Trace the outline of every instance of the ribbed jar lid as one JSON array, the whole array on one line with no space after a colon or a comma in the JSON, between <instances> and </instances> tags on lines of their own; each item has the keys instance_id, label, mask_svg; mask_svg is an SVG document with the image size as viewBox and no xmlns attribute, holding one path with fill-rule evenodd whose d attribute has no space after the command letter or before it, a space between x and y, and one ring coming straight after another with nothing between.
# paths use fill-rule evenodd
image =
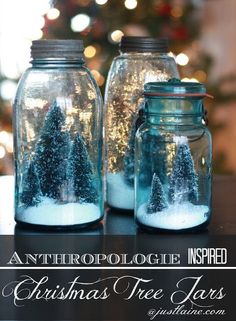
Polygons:
<instances>
[{"instance_id":1,"label":"ribbed jar lid","mask_svg":"<svg viewBox=\"0 0 236 321\"><path fill-rule=\"evenodd\" d=\"M176 98L181 97L179 98L192 97L199 97L199 98L203 97L208 96L206 93L206 89L204 85L200 83L192 82L181 82L180 80L176 79L172 79L167 82L150 82L145 84L144 87L144 96L150 96L164 98L172 98L170 97Z\"/></svg>"},{"instance_id":2,"label":"ribbed jar lid","mask_svg":"<svg viewBox=\"0 0 236 321\"><path fill-rule=\"evenodd\" d=\"M32 59L43 59L47 58L66 59L74 59L83 58L84 47L83 42L82 40L37 40L32 42L31 51L31 55Z\"/></svg>"},{"instance_id":3,"label":"ribbed jar lid","mask_svg":"<svg viewBox=\"0 0 236 321\"><path fill-rule=\"evenodd\" d=\"M120 48L121 52L150 52L167 53L169 50L168 38L155 38L147 37L127 36L122 36L120 44Z\"/></svg>"}]
</instances>

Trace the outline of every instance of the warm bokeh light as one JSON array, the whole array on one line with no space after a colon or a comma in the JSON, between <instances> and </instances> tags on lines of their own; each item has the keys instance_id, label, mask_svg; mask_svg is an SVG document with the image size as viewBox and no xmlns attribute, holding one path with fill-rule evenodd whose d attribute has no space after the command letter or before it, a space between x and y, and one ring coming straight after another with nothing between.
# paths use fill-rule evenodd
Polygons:
<instances>
[{"instance_id":1,"label":"warm bokeh light","mask_svg":"<svg viewBox=\"0 0 236 321\"><path fill-rule=\"evenodd\" d=\"M125 0L124 4L127 9L132 10L136 8L138 3L137 0Z\"/></svg>"},{"instance_id":2,"label":"warm bokeh light","mask_svg":"<svg viewBox=\"0 0 236 321\"><path fill-rule=\"evenodd\" d=\"M104 76L100 74L100 72L96 70L92 70L91 72L99 86L102 86L104 84L105 80Z\"/></svg>"},{"instance_id":3,"label":"warm bokeh light","mask_svg":"<svg viewBox=\"0 0 236 321\"><path fill-rule=\"evenodd\" d=\"M50 11L51 4L51 0L33 0L35 1L23 0L19 1L15 0L0 0L0 45L1 49L0 54L0 64L1 76L12 79L18 79L24 70L29 66L31 41L41 39L43 35L42 29L45 24L45 20L43 16Z\"/></svg>"},{"instance_id":4,"label":"warm bokeh light","mask_svg":"<svg viewBox=\"0 0 236 321\"><path fill-rule=\"evenodd\" d=\"M124 34L121 30L116 30L112 32L110 36L111 40L116 43L120 42L121 39Z\"/></svg>"},{"instance_id":5,"label":"warm bokeh light","mask_svg":"<svg viewBox=\"0 0 236 321\"><path fill-rule=\"evenodd\" d=\"M43 31L41 30L32 30L31 34L29 31L30 38L31 38L35 40L40 40L43 36Z\"/></svg>"},{"instance_id":6,"label":"warm bokeh light","mask_svg":"<svg viewBox=\"0 0 236 321\"><path fill-rule=\"evenodd\" d=\"M109 1L107 0L95 0L95 2L99 5L103 5L107 3Z\"/></svg>"},{"instance_id":7,"label":"warm bokeh light","mask_svg":"<svg viewBox=\"0 0 236 321\"><path fill-rule=\"evenodd\" d=\"M71 27L72 31L77 32L81 32L85 30L90 24L91 19L90 18L87 14L79 14L77 15L71 19Z\"/></svg>"},{"instance_id":8,"label":"warm bokeh light","mask_svg":"<svg viewBox=\"0 0 236 321\"><path fill-rule=\"evenodd\" d=\"M2 146L0 146L0 160L2 157L3 159L6 154L6 151L4 147Z\"/></svg>"},{"instance_id":9,"label":"warm bokeh light","mask_svg":"<svg viewBox=\"0 0 236 321\"><path fill-rule=\"evenodd\" d=\"M180 79L184 82L197 82L195 83L200 82L195 78L190 78L186 77L182 79Z\"/></svg>"},{"instance_id":10,"label":"warm bokeh light","mask_svg":"<svg viewBox=\"0 0 236 321\"><path fill-rule=\"evenodd\" d=\"M58 18L60 15L60 11L56 8L52 8L48 11L47 16L47 18L50 20L54 20Z\"/></svg>"},{"instance_id":11,"label":"warm bokeh light","mask_svg":"<svg viewBox=\"0 0 236 321\"><path fill-rule=\"evenodd\" d=\"M1 131L0 134L0 143L4 145L8 143L9 137L9 133L8 133L5 131Z\"/></svg>"},{"instance_id":12,"label":"warm bokeh light","mask_svg":"<svg viewBox=\"0 0 236 321\"><path fill-rule=\"evenodd\" d=\"M188 64L189 60L188 56L186 54L182 53L181 53L177 55L176 58L176 63L179 65L184 66Z\"/></svg>"},{"instance_id":13,"label":"warm bokeh light","mask_svg":"<svg viewBox=\"0 0 236 321\"><path fill-rule=\"evenodd\" d=\"M175 59L176 59L176 55L172 52L169 52L168 55L169 56Z\"/></svg>"},{"instance_id":14,"label":"warm bokeh light","mask_svg":"<svg viewBox=\"0 0 236 321\"><path fill-rule=\"evenodd\" d=\"M91 46L86 47L84 51L84 54L86 58L93 58L96 54L96 48L94 46L90 45Z\"/></svg>"},{"instance_id":15,"label":"warm bokeh light","mask_svg":"<svg viewBox=\"0 0 236 321\"><path fill-rule=\"evenodd\" d=\"M5 146L6 149L8 153L13 153L13 134L5 131L1 131L0 134L0 144L4 145L1 147ZM5 153L5 148L4 151Z\"/></svg>"},{"instance_id":16,"label":"warm bokeh light","mask_svg":"<svg viewBox=\"0 0 236 321\"><path fill-rule=\"evenodd\" d=\"M183 14L183 11L181 7L177 6L175 8L174 6L171 10L171 15L176 18L180 18Z\"/></svg>"},{"instance_id":17,"label":"warm bokeh light","mask_svg":"<svg viewBox=\"0 0 236 321\"><path fill-rule=\"evenodd\" d=\"M1 97L5 100L12 100L14 98L16 91L17 86L16 82L15 82L11 80L3 80L1 83L0 89Z\"/></svg>"},{"instance_id":18,"label":"warm bokeh light","mask_svg":"<svg viewBox=\"0 0 236 321\"><path fill-rule=\"evenodd\" d=\"M200 81L201 82L206 82L207 78L207 76L206 72L203 71L203 70L199 70L194 73L194 77Z\"/></svg>"}]
</instances>

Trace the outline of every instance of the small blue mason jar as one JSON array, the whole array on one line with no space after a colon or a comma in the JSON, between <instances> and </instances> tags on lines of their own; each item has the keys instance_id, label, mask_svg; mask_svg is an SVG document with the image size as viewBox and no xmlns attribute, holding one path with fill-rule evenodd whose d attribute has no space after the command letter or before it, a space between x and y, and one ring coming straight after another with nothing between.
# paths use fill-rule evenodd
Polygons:
<instances>
[{"instance_id":1,"label":"small blue mason jar","mask_svg":"<svg viewBox=\"0 0 236 321\"><path fill-rule=\"evenodd\" d=\"M32 67L26 70L20 80L14 103L14 136L15 158L15 218L18 223L36 226L42 228L55 228L82 227L100 220L103 215L102 158L102 98L98 87L90 72L84 65L83 50L83 42L79 40L42 40L33 42L31 49Z\"/></svg>"},{"instance_id":2,"label":"small blue mason jar","mask_svg":"<svg viewBox=\"0 0 236 321\"><path fill-rule=\"evenodd\" d=\"M135 218L138 225L145 228L169 231L192 231L205 228L209 223L211 215L212 159L212 146L211 135L203 120L204 114L203 99L206 95L205 87L199 83L188 83L173 79L168 82L156 83L147 83L144 90L145 102L145 122L138 130L136 136L135 177Z\"/></svg>"}]
</instances>

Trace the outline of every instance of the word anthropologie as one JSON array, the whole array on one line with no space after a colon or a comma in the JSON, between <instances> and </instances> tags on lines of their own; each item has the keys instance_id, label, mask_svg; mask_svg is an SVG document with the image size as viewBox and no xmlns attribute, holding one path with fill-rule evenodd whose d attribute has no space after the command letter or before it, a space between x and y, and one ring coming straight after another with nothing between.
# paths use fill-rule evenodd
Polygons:
<instances>
[{"instance_id":1,"label":"word anthropologie","mask_svg":"<svg viewBox=\"0 0 236 321\"><path fill-rule=\"evenodd\" d=\"M137 253L132 256L126 253L116 254L118 253L112 253L106 254L102 253L94 254L89 253L85 253L81 255L77 254L24 254L24 256L20 256L16 251L14 253L7 264L12 265L53 265L100 265L104 264L113 265L129 265L133 264L137 265L150 264L148 265L176 264L180 264L180 254L176 253L177 254L151 253L145 255L141 253Z\"/></svg>"}]
</instances>

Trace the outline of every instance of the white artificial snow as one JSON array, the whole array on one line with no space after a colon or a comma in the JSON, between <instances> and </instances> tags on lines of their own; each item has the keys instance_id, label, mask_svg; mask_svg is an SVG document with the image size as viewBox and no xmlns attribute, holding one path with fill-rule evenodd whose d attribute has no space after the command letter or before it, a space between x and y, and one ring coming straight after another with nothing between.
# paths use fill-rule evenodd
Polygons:
<instances>
[{"instance_id":1,"label":"white artificial snow","mask_svg":"<svg viewBox=\"0 0 236 321\"><path fill-rule=\"evenodd\" d=\"M133 210L134 208L134 188L131 187L125 183L124 178L123 172L120 172L116 173L108 173L107 176L107 201L109 205L113 207L122 209Z\"/></svg>"},{"instance_id":2,"label":"white artificial snow","mask_svg":"<svg viewBox=\"0 0 236 321\"><path fill-rule=\"evenodd\" d=\"M141 223L147 226L164 229L177 230L185 229L195 227L204 223L208 219L207 214L209 210L208 206L201 205L194 205L190 202L186 202L181 204L172 204L167 208L160 212L150 214L146 212L147 203L145 203L140 206L137 213L137 220Z\"/></svg>"},{"instance_id":3,"label":"white artificial snow","mask_svg":"<svg viewBox=\"0 0 236 321\"><path fill-rule=\"evenodd\" d=\"M76 225L89 223L97 220L101 218L101 213L99 208L97 205L90 203L85 203L81 204L77 203L57 204L54 200L45 197L41 200L43 201L36 206L24 208L19 212L17 214L17 220L23 222L39 225L52 226L59 226Z\"/></svg>"},{"instance_id":4,"label":"white artificial snow","mask_svg":"<svg viewBox=\"0 0 236 321\"><path fill-rule=\"evenodd\" d=\"M174 135L173 140L176 144L176 145L180 145L187 144L188 142L188 138L185 136L175 136Z\"/></svg>"}]
</instances>

